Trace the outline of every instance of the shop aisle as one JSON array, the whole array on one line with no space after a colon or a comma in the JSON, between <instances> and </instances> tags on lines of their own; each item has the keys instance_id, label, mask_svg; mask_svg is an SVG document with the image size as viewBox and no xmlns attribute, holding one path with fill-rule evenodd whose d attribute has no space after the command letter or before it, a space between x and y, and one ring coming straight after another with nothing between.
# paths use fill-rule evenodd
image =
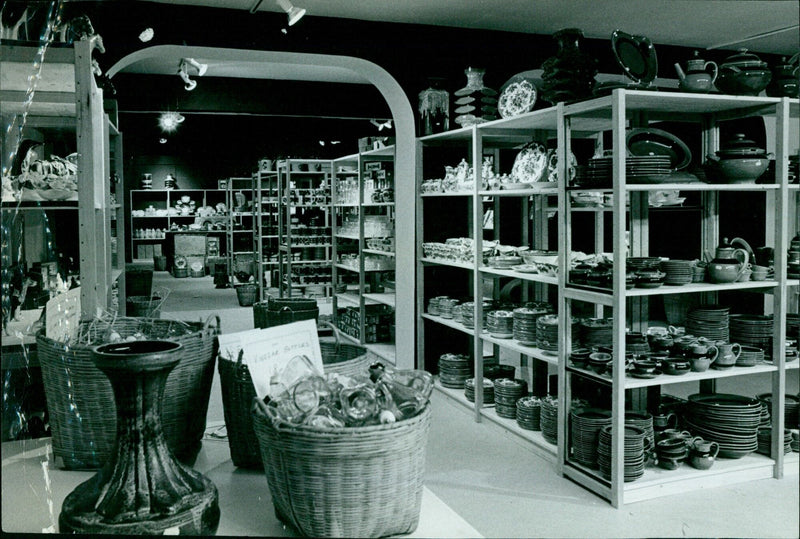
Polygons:
<instances>
[{"instance_id":1,"label":"shop aisle","mask_svg":"<svg viewBox=\"0 0 800 539\"><path fill-rule=\"evenodd\" d=\"M576 484L557 475L553 465L534 454L517 437L488 421L476 423L468 410L435 391L432 401L433 418L427 455L426 488L442 502L440 509L455 512L483 537L552 537L575 538L640 537L754 537L796 538L800 535L800 494L797 471L781 480L769 479L691 492L627 505L618 509ZM176 286L165 305L163 317L191 320L203 319L213 312L220 315L224 333L252 328L252 309L239 307L233 290L217 290L209 283L201 288ZM224 424L218 375L212 388L208 416L208 427ZM176 280L167 274L156 274L153 286L191 279ZM790 379L788 391L797 391L797 380Z\"/></svg>"}]
</instances>

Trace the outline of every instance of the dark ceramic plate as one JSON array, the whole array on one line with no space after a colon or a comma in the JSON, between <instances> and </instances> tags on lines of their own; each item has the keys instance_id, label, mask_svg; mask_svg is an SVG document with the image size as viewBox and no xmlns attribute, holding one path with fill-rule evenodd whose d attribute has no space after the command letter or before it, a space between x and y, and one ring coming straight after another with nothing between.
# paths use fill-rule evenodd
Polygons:
<instances>
[{"instance_id":1,"label":"dark ceramic plate","mask_svg":"<svg viewBox=\"0 0 800 539\"><path fill-rule=\"evenodd\" d=\"M629 78L640 84L647 85L656 77L658 69L657 58L654 46L647 37L628 34L616 29L612 34L612 47L616 60Z\"/></svg>"},{"instance_id":2,"label":"dark ceramic plate","mask_svg":"<svg viewBox=\"0 0 800 539\"><path fill-rule=\"evenodd\" d=\"M691 161L691 152L684 142L670 133L659 129L651 128L637 128L628 130L626 137L626 144L629 154L635 156L647 156L654 155L669 156L672 170L679 170L688 166Z\"/></svg>"}]
</instances>

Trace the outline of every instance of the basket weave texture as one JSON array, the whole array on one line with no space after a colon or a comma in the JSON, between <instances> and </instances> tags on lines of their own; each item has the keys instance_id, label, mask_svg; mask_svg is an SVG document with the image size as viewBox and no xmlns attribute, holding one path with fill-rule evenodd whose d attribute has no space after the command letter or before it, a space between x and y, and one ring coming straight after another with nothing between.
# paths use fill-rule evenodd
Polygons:
<instances>
[{"instance_id":1,"label":"basket weave texture","mask_svg":"<svg viewBox=\"0 0 800 539\"><path fill-rule=\"evenodd\" d=\"M248 368L238 357L236 361L220 356L218 364L224 416L232 462L236 467L251 468L261 468L262 464L258 441L253 427L251 413L252 404L256 394ZM378 360L377 356L360 346L340 343L337 332L335 342L320 342L325 373L336 373L349 376L358 374L366 375L370 364Z\"/></svg>"},{"instance_id":2,"label":"basket weave texture","mask_svg":"<svg viewBox=\"0 0 800 539\"><path fill-rule=\"evenodd\" d=\"M244 284L242 285L236 286L236 290L238 301L240 306L244 307L253 305L256 299L258 291L258 287L254 284Z\"/></svg>"},{"instance_id":3,"label":"basket weave texture","mask_svg":"<svg viewBox=\"0 0 800 539\"><path fill-rule=\"evenodd\" d=\"M316 429L304 426L275 428L263 412L263 404L256 399L253 412L254 427L259 440L264 468L277 517L308 537L379 537L412 533L418 525L425 467L425 454L430 424L430 405L416 417L392 424L338 429Z\"/></svg>"},{"instance_id":4,"label":"basket weave texture","mask_svg":"<svg viewBox=\"0 0 800 539\"><path fill-rule=\"evenodd\" d=\"M155 296L128 296L126 299L126 314L130 317L160 318L161 312L161 307L163 303L162 298L154 295Z\"/></svg>"},{"instance_id":5,"label":"basket weave texture","mask_svg":"<svg viewBox=\"0 0 800 539\"><path fill-rule=\"evenodd\" d=\"M37 346L50 421L54 455L62 457L65 469L94 469L103 465L113 450L116 434L116 411L113 392L107 377L95 366L91 356L93 345L82 344L70 345L45 337L41 331L37 336ZM112 329L125 338L143 330L153 339L173 340L183 345L180 362L167 378L162 405L162 425L166 441L175 456L185 463L193 462L200 448L206 425L206 418L217 350L216 336L219 332L219 318L215 316L204 322L183 322L163 319L118 318L110 325L84 321L80 327L91 337L91 341L99 344L105 333ZM192 332L170 339L170 330L175 327L187 328Z\"/></svg>"}]
</instances>

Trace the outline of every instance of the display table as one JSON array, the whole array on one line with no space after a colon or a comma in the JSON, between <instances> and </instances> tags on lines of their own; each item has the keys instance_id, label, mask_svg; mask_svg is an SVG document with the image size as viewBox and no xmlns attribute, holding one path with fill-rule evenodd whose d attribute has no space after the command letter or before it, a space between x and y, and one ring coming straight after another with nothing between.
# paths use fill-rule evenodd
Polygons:
<instances>
[{"instance_id":1,"label":"display table","mask_svg":"<svg viewBox=\"0 0 800 539\"><path fill-rule=\"evenodd\" d=\"M35 440L8 442L2 444L2 513L3 531L7 533L19 532L38 533L45 531L57 531L58 518L63 500L77 485L93 476L95 472L66 471L55 467L52 456L48 455L49 437ZM276 519L266 478L263 472L236 468L231 461L227 440L206 439L193 467L210 479L218 488L221 516L217 536L249 536L294 537L295 533ZM479 533L428 489L424 487L419 527L410 537L482 537Z\"/></svg>"}]
</instances>

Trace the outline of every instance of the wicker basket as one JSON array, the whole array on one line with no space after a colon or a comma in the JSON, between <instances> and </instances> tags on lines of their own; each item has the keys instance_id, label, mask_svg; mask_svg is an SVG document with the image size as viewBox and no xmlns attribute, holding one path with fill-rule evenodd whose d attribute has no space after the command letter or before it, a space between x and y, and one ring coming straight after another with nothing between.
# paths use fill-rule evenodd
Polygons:
<instances>
[{"instance_id":1,"label":"wicker basket","mask_svg":"<svg viewBox=\"0 0 800 539\"><path fill-rule=\"evenodd\" d=\"M426 450L431 414L429 405L419 416L392 424L340 429L316 429L302 426L274 428L264 414L265 405L256 399L253 408L253 423L259 440L262 459L277 517L308 537L379 537L412 533L418 525L422 494Z\"/></svg>"},{"instance_id":2,"label":"wicker basket","mask_svg":"<svg viewBox=\"0 0 800 539\"><path fill-rule=\"evenodd\" d=\"M160 318L161 314L161 307L164 299L159 296L154 295L152 296L130 296L126 298L126 314L130 317L156 318Z\"/></svg>"},{"instance_id":3,"label":"wicker basket","mask_svg":"<svg viewBox=\"0 0 800 539\"><path fill-rule=\"evenodd\" d=\"M255 302L258 291L258 287L254 284L245 284L236 286L236 291L238 299L239 305L243 307L252 306Z\"/></svg>"},{"instance_id":4,"label":"wicker basket","mask_svg":"<svg viewBox=\"0 0 800 539\"><path fill-rule=\"evenodd\" d=\"M254 324L255 328L266 328L298 321L311 319L318 320L319 316L319 308L315 299L301 298L277 298L269 297L267 301L258 302L253 304L253 310Z\"/></svg>"},{"instance_id":5,"label":"wicker basket","mask_svg":"<svg viewBox=\"0 0 800 539\"><path fill-rule=\"evenodd\" d=\"M116 413L113 393L107 377L95 367L91 357L92 346L80 344L69 346L44 336L41 332L37 335L37 345L52 433L54 455L62 457L66 469L92 469L100 467L113 449L116 435ZM170 339L183 344L182 360L167 378L162 410L162 425L168 445L177 458L187 463L193 462L200 448L205 426L217 348L216 336L219 332L219 318L213 315L205 323L141 318L119 318L110 325L100 325L93 321L82 322L81 330L89 333L93 342L99 342L111 328L124 338L144 329L151 337L169 339L171 329L176 325L187 326L193 332Z\"/></svg>"},{"instance_id":6,"label":"wicker basket","mask_svg":"<svg viewBox=\"0 0 800 539\"><path fill-rule=\"evenodd\" d=\"M224 416L232 461L236 467L251 468L260 468L262 464L257 438L252 423L250 412L256 394L250 373L241 356L236 361L220 356L218 364ZM332 328L336 337L335 342L320 342L325 373L336 373L349 376L358 374L367 376L369 365L379 358L361 346L340 343L338 332L334 326L324 323Z\"/></svg>"},{"instance_id":7,"label":"wicker basket","mask_svg":"<svg viewBox=\"0 0 800 539\"><path fill-rule=\"evenodd\" d=\"M189 269L185 267L180 268L174 267L173 268L173 276L176 278L185 278L189 276Z\"/></svg>"}]
</instances>

